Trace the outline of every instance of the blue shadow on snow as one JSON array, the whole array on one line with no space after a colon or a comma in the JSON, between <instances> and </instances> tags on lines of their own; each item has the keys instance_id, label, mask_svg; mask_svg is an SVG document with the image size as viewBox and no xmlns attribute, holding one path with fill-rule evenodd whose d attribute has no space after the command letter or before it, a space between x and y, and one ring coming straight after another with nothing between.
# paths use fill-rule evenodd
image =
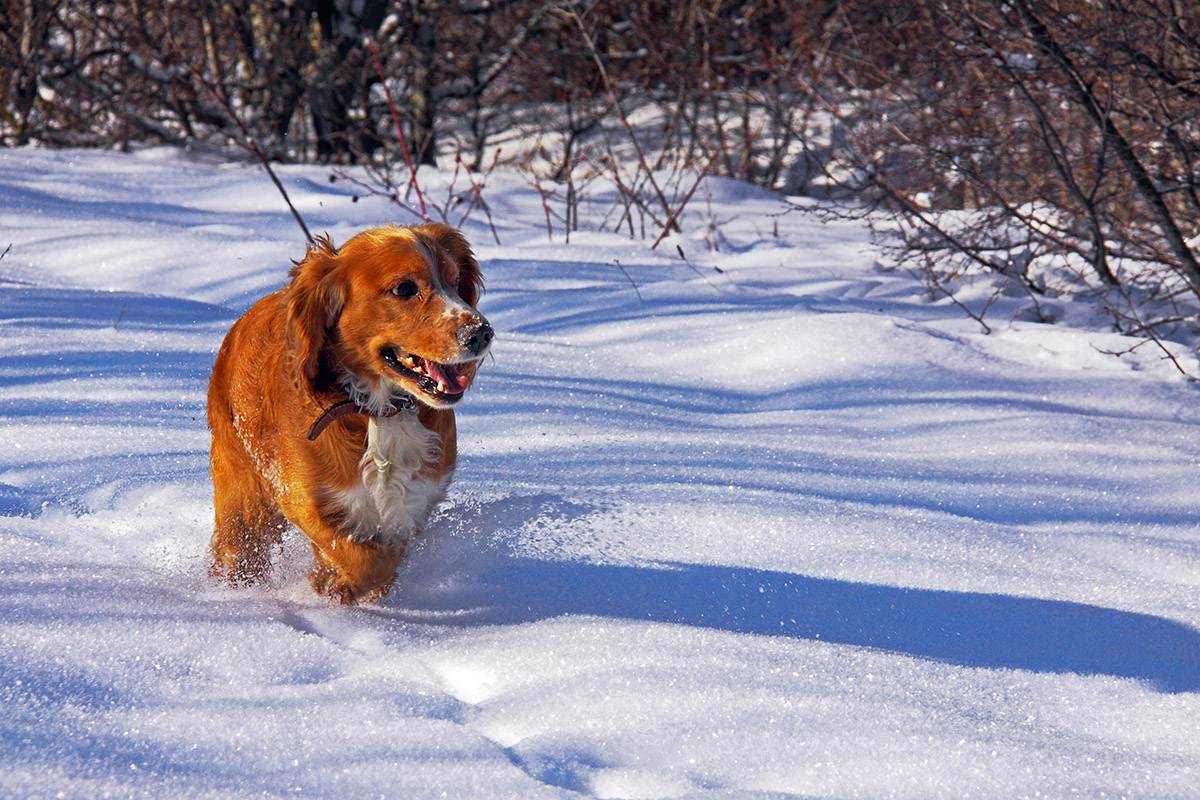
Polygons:
<instances>
[{"instance_id":1,"label":"blue shadow on snow","mask_svg":"<svg viewBox=\"0 0 1200 800\"><path fill-rule=\"evenodd\" d=\"M484 622L535 621L570 614L685 625L737 633L777 636L857 646L969 667L1108 676L1144 681L1161 691L1174 693L1200 691L1200 631L1164 618L1080 603L996 594L906 588L813 577L767 570L687 564L624 566L502 557L485 575L489 605Z\"/></svg>"}]
</instances>

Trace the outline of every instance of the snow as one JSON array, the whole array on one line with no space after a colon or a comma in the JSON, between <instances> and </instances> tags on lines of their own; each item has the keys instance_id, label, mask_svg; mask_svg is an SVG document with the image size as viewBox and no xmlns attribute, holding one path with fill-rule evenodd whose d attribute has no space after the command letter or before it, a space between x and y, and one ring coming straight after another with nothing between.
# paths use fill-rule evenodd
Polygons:
<instances>
[{"instance_id":1,"label":"snow","mask_svg":"<svg viewBox=\"0 0 1200 800\"><path fill-rule=\"evenodd\" d=\"M209 367L226 328L258 297L280 286L304 240L262 170L154 150L133 154L0 150L0 285L0 795L7 797L810 798L1195 797L1200 780L1200 443L1195 386L1146 347L1118 359L1130 342L1095 326L1004 322L1004 307L990 311L991 336L946 301L932 302L910 275L881 268L863 224L782 212L778 199L728 181L709 181L685 218L685 233L658 246L599 231L547 241L541 198L518 174L493 173L485 190L501 245L480 216L465 223L488 280L481 307L499 332L493 353L460 413L460 465L448 499L383 603L355 608L329 607L307 588L305 543L288 537L269 587L234 590L210 583L203 567L212 514L203 405ZM312 166L280 169L307 224L341 242L358 229L412 219Z\"/></svg>"}]
</instances>

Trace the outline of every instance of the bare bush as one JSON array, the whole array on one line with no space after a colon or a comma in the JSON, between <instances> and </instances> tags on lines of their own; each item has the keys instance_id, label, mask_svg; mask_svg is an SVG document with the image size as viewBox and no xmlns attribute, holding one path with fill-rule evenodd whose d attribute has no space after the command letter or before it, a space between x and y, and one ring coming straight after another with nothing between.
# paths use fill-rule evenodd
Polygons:
<instances>
[{"instance_id":1,"label":"bare bush","mask_svg":"<svg viewBox=\"0 0 1200 800\"><path fill-rule=\"evenodd\" d=\"M945 289L967 270L985 270L1020 283L1036 294L1069 285L1104 297L1122 329L1148 331L1147 321L1122 309L1130 292L1109 293L1105 287L1133 287L1145 300L1178 301L1180 291L1200 296L1200 267L1188 238L1197 235L1197 163L1200 158L1200 19L1175 0L1137 0L1122 4L1069 0L971 0L962 3L916 2L904 6L844 1L822 31L820 57L837 79L808 85L848 133L826 168L895 209L910 234L901 240L900 256L932 284ZM968 224L947 209L974 209ZM863 19L873 15L879 23L864 30ZM1175 303L1166 315L1179 318Z\"/></svg>"},{"instance_id":2,"label":"bare bush","mask_svg":"<svg viewBox=\"0 0 1200 800\"><path fill-rule=\"evenodd\" d=\"M675 231L700 175L727 175L778 190L865 199L894 213L898 259L944 294L978 273L1023 287L1037 316L1038 297L1064 291L1087 291L1106 303L1118 329L1160 335L1193 320L1200 296L1200 17L1186 0L912 0L328 0L6 0L0 35L0 143L124 147L137 142L205 146L248 145L266 158L365 164L373 190L404 198L413 178L391 174L404 139L415 161L486 173L500 144L509 163L524 165L545 200L548 227L570 233L584 223L654 239ZM434 208L480 208L480 177L463 190L475 204Z\"/></svg>"}]
</instances>

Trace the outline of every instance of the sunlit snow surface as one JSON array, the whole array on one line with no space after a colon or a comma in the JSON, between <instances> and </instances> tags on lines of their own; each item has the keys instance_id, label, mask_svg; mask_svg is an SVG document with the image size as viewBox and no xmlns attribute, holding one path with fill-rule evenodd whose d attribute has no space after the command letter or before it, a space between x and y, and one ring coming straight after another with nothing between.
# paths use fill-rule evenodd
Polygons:
<instances>
[{"instance_id":1,"label":"sunlit snow surface","mask_svg":"<svg viewBox=\"0 0 1200 800\"><path fill-rule=\"evenodd\" d=\"M305 542L290 536L270 587L231 591L207 580L203 560L212 521L203 392L223 332L256 298L281 286L304 240L263 172L151 151L136 155L0 150L0 290L0 797L623 798L839 798L1196 797L1200 789L1200 393L1146 347L1123 359L1101 353L1130 345L1101 328L1010 323L996 306L991 337L947 302L932 303L910 275L880 270L863 226L787 213L765 193L717 180L697 192L682 235L657 248L607 232L547 240L541 199L519 174L492 176L485 192L501 245L478 213L465 225L488 279L482 307L499 332L493 353L460 412L460 465L449 497L384 603L358 608L329 607L307 589ZM382 199L351 200L353 188L317 167L285 167L280 172L307 224L341 242L361 228L412 220Z\"/></svg>"}]
</instances>

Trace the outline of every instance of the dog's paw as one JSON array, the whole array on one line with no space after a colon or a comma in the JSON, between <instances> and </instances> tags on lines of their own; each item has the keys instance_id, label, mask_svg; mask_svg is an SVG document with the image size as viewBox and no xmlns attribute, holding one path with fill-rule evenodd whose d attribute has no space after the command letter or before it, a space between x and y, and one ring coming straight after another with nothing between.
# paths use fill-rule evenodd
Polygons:
<instances>
[{"instance_id":1,"label":"dog's paw","mask_svg":"<svg viewBox=\"0 0 1200 800\"><path fill-rule=\"evenodd\" d=\"M349 581L343 574L327 566L315 566L310 575L311 585L317 594L343 605L349 605L378 602L389 592L394 578L394 574L381 584L377 583L367 587L357 586Z\"/></svg>"}]
</instances>

